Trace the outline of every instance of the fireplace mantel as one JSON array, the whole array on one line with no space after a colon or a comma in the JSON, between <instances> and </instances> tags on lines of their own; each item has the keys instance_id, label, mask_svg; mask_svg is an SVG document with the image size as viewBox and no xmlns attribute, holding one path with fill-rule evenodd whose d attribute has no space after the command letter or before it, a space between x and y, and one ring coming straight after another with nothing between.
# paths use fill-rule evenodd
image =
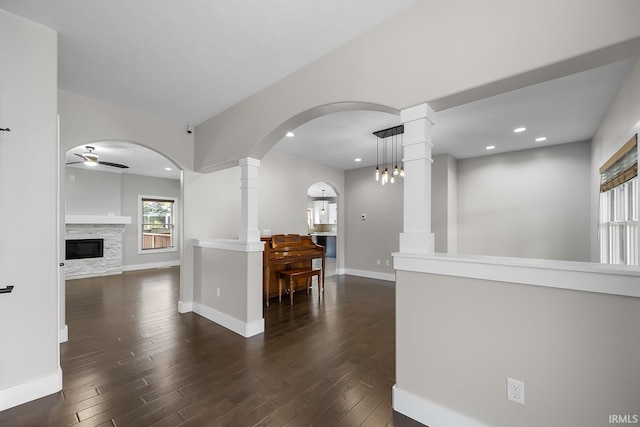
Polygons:
<instances>
[{"instance_id":1,"label":"fireplace mantel","mask_svg":"<svg viewBox=\"0 0 640 427\"><path fill-rule=\"evenodd\" d=\"M131 216L99 215L65 215L65 223L68 224L131 224Z\"/></svg>"}]
</instances>

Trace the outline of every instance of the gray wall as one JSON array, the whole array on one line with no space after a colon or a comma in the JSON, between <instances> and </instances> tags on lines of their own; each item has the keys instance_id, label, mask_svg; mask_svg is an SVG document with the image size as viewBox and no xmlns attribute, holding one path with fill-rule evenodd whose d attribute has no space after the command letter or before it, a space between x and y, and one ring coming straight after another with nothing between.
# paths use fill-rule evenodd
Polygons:
<instances>
[{"instance_id":1,"label":"gray wall","mask_svg":"<svg viewBox=\"0 0 640 427\"><path fill-rule=\"evenodd\" d=\"M639 414L640 370L637 365L640 347L640 298L635 298L484 280L399 271L396 297L397 363L396 380L404 391L490 426L502 427L567 426L599 427L609 425L608 414ZM525 382L525 406L506 400L506 380L507 376Z\"/></svg>"},{"instance_id":2,"label":"gray wall","mask_svg":"<svg viewBox=\"0 0 640 427\"><path fill-rule=\"evenodd\" d=\"M65 200L66 214L83 215L107 215L111 213L114 215L121 215L121 174L117 173L111 173L100 171L88 171L76 168L65 167Z\"/></svg>"},{"instance_id":3,"label":"gray wall","mask_svg":"<svg viewBox=\"0 0 640 427\"><path fill-rule=\"evenodd\" d=\"M345 264L347 271L356 270L394 275L391 253L399 250L399 234L402 230L403 212L403 186L402 177L393 184L388 183L384 186L374 180L374 168L369 167L345 171L345 184L346 198L345 219L346 255ZM366 221L361 219L361 214L366 214ZM382 263L377 265L377 259ZM389 260L389 267L385 264Z\"/></svg>"},{"instance_id":4,"label":"gray wall","mask_svg":"<svg viewBox=\"0 0 640 427\"><path fill-rule=\"evenodd\" d=\"M180 180L96 171L88 171L72 168L66 168L65 174L66 214L106 215L111 213L115 215L130 216L132 221L130 225L125 225L123 237L123 270L148 268L161 265L176 265L180 260L180 251L173 252L148 254L137 254L138 200L138 195L148 195L174 197L178 199L178 216L180 212ZM176 243L179 237L176 233Z\"/></svg>"},{"instance_id":5,"label":"gray wall","mask_svg":"<svg viewBox=\"0 0 640 427\"><path fill-rule=\"evenodd\" d=\"M589 261L589 190L590 146L588 142L579 142L462 160L458 161L458 253L469 254L563 260Z\"/></svg>"},{"instance_id":6,"label":"gray wall","mask_svg":"<svg viewBox=\"0 0 640 427\"><path fill-rule=\"evenodd\" d=\"M338 195L337 252L337 268L341 268L344 264L344 221L345 179L343 171L319 163L297 158L277 151L272 150L262 159L260 168L259 211L259 226L261 230L270 229L272 234L287 233L308 234L307 219L308 187L317 182L325 182L331 185Z\"/></svg>"},{"instance_id":7,"label":"gray wall","mask_svg":"<svg viewBox=\"0 0 640 427\"><path fill-rule=\"evenodd\" d=\"M270 229L272 234L287 233L308 234L307 222L308 188L316 182L325 182L331 185L338 195L339 210L344 194L344 171L318 163L297 158L272 149L261 161L260 172L260 189L259 228L264 229Z\"/></svg>"},{"instance_id":8,"label":"gray wall","mask_svg":"<svg viewBox=\"0 0 640 427\"><path fill-rule=\"evenodd\" d=\"M122 174L121 196L122 216L131 216L132 222L124 227L123 242L123 266L124 270L143 268L145 264L175 264L180 262L180 253L178 249L174 252L138 254L138 229L139 225L138 210L138 195L147 195L177 198L176 215L175 221L176 225L174 231L175 235L174 242L178 246L179 237L177 223L179 214L180 194L180 184L179 180L143 176L127 174Z\"/></svg>"}]
</instances>

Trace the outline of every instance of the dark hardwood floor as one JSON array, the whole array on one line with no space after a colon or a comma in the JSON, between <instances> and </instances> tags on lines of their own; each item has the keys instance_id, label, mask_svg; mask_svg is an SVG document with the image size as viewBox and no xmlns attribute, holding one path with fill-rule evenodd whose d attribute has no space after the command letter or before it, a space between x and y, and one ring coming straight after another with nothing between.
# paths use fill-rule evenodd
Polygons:
<instances>
[{"instance_id":1,"label":"dark hardwood floor","mask_svg":"<svg viewBox=\"0 0 640 427\"><path fill-rule=\"evenodd\" d=\"M170 268L126 273L109 277L71 280L67 282L67 324L69 328L69 341L61 345L61 360L65 388L60 392L0 413L0 425L5 426L399 426L418 426L422 425L391 410L391 388L394 383L395 357L394 287L392 283L349 276L328 276L324 298L319 301L315 284L312 294L296 293L295 305L275 302L265 309L266 333L246 339L193 313L179 314L176 309L179 292L179 268Z\"/></svg>"}]
</instances>

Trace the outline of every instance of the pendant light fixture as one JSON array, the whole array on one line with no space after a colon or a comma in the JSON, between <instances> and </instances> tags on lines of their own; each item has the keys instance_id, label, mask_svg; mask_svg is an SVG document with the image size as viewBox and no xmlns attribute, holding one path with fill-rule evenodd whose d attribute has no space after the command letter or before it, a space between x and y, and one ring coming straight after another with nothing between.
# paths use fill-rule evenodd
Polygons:
<instances>
[{"instance_id":1,"label":"pendant light fixture","mask_svg":"<svg viewBox=\"0 0 640 427\"><path fill-rule=\"evenodd\" d=\"M322 203L321 214L324 215L325 213L325 206L326 202L325 195L325 191L323 188L322 193Z\"/></svg>"},{"instance_id":2,"label":"pendant light fixture","mask_svg":"<svg viewBox=\"0 0 640 427\"><path fill-rule=\"evenodd\" d=\"M397 176L404 177L404 166L402 162L402 136L404 132L404 125L394 127L374 132L373 133L376 137L376 164L375 177L383 186L387 183L394 183ZM379 158L382 158L382 165L385 169L380 173L381 162Z\"/></svg>"},{"instance_id":3,"label":"pendant light fixture","mask_svg":"<svg viewBox=\"0 0 640 427\"><path fill-rule=\"evenodd\" d=\"M376 140L377 140L376 155L376 164L375 177L376 181L379 181L380 179L379 160L379 150L380 138L377 137Z\"/></svg>"}]
</instances>

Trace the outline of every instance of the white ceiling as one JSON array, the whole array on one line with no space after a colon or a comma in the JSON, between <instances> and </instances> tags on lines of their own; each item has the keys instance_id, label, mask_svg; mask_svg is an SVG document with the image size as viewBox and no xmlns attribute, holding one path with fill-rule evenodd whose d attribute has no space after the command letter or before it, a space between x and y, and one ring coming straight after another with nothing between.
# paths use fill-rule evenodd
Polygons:
<instances>
[{"instance_id":1,"label":"white ceiling","mask_svg":"<svg viewBox=\"0 0 640 427\"><path fill-rule=\"evenodd\" d=\"M87 144L96 149L92 152L98 156L98 161L116 163L129 166L128 170L100 164L93 166L88 166L84 164L82 158L75 154L82 154L87 151L85 145L78 146L68 151L65 156L65 162L68 167L96 171L119 173L126 173L172 179L180 179L180 169L169 160L156 152L142 146L120 141L106 140Z\"/></svg>"},{"instance_id":2,"label":"white ceiling","mask_svg":"<svg viewBox=\"0 0 640 427\"><path fill-rule=\"evenodd\" d=\"M579 73L437 112L433 132L434 154L448 153L460 159L549 145L588 140L592 137L636 60L631 59ZM316 161L346 170L376 165L376 138L372 132L399 125L399 117L388 113L360 111L330 114L306 123L294 131L295 137L284 138L276 145L275 149L298 157ZM521 126L526 127L527 131L516 134L512 130ZM535 137L546 136L547 140L543 142L535 142ZM495 150L487 151L484 147L494 144ZM355 162L354 158L362 158L361 162Z\"/></svg>"},{"instance_id":3,"label":"white ceiling","mask_svg":"<svg viewBox=\"0 0 640 427\"><path fill-rule=\"evenodd\" d=\"M320 1L302 0L245 0L241 2L230 0L189 1L173 0L140 0L125 2L101 0L0 0L0 8L53 28L59 32L59 86L66 90L187 124L201 122L282 78L418 2L414 0L326 0ZM630 60L437 112L433 134L436 154L448 152L458 159L534 147L537 135L548 136L547 145L590 139L634 62ZM390 114L371 112L345 112L324 116L295 129L295 137L283 139L275 149L347 170L375 164L375 138L371 132L399 124L399 117ZM127 172L164 177L167 160L144 148L116 141L93 142L100 160L131 165ZM523 125L529 129L524 134L512 134L512 128ZM496 144L496 150L488 152L483 147ZM68 152L69 162L79 158ZM83 152L85 147L78 147L70 152ZM354 157L361 157L363 162L355 163ZM123 171L98 166L113 172Z\"/></svg>"},{"instance_id":4,"label":"white ceiling","mask_svg":"<svg viewBox=\"0 0 640 427\"><path fill-rule=\"evenodd\" d=\"M420 0L268 0L189 0L146 0L124 1L94 0L0 0L0 8L57 30L59 34L59 87L73 92L160 116L173 121L198 124L281 79L413 5Z\"/></svg>"}]
</instances>

